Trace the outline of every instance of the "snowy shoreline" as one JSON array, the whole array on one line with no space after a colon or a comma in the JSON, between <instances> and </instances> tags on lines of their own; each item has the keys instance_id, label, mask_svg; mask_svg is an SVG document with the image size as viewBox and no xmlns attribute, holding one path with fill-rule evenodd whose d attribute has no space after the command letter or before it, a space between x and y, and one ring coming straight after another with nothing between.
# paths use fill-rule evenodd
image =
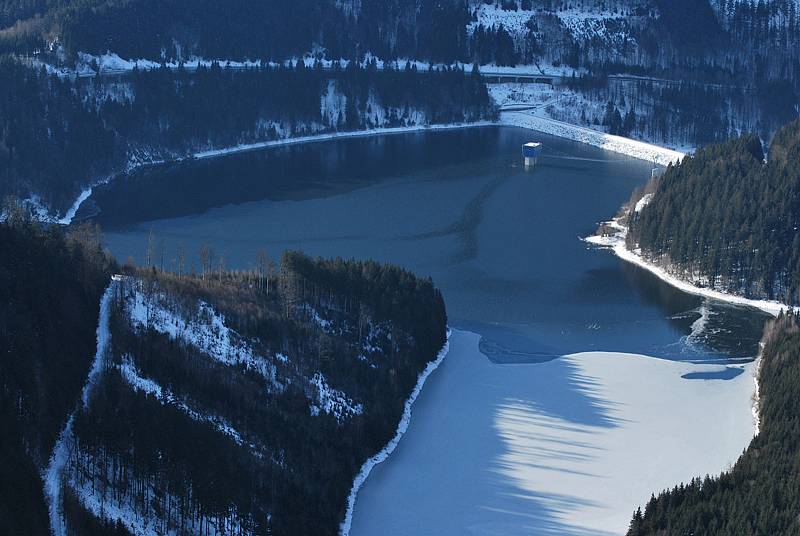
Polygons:
<instances>
[{"instance_id":1,"label":"snowy shoreline","mask_svg":"<svg viewBox=\"0 0 800 536\"><path fill-rule=\"evenodd\" d=\"M331 132L317 135L293 137L238 145L217 149L204 150L170 160L158 160L136 163L126 168L127 173L143 167L171 162L180 162L185 160L213 158L271 148L351 138L391 135L418 132L432 132L493 126L512 126L540 132L597 147L613 152L663 165L682 160L686 155L680 152L628 138L611 135L552 119L533 115L523 112L501 112L500 121L481 121L469 123L459 123L380 128L342 132ZM109 183L113 179L113 175L96 181L82 191L62 218L54 217L49 219L63 225L71 224L80 207L91 195L95 187Z\"/></svg>"},{"instance_id":2,"label":"snowy shoreline","mask_svg":"<svg viewBox=\"0 0 800 536\"><path fill-rule=\"evenodd\" d=\"M781 311L787 311L790 307L780 302L765 300L755 300L707 288L699 287L670 273L666 270L645 259L641 254L627 248L625 241L628 232L628 228L616 219L604 223L610 227L617 229L617 233L612 236L593 235L582 239L587 243L610 249L621 259L647 270L663 281L678 289L688 293L727 303L755 308L777 317Z\"/></svg>"},{"instance_id":3,"label":"snowy shoreline","mask_svg":"<svg viewBox=\"0 0 800 536\"><path fill-rule=\"evenodd\" d=\"M587 128L522 111L507 111L501 113L500 124L534 130L597 147L613 152L656 163L663 166L667 166L671 163L678 163L687 155L684 153L633 139L604 133Z\"/></svg>"},{"instance_id":4,"label":"snowy shoreline","mask_svg":"<svg viewBox=\"0 0 800 536\"><path fill-rule=\"evenodd\" d=\"M608 222L604 222L607 226L616 229L616 233L611 236L592 235L583 239L587 243L606 249L611 249L616 256L623 260L646 270L673 287L685 292L726 303L756 308L771 315L776 316L782 311L788 310L789 306L778 302L763 300L755 300L707 288L702 288L671 274L666 270L648 261L639 253L630 250L626 245L625 239L629 228L622 224L616 218ZM760 434L760 396L759 375L762 358L759 351L752 374L754 388L751 400L751 410L755 435Z\"/></svg>"},{"instance_id":5,"label":"snowy shoreline","mask_svg":"<svg viewBox=\"0 0 800 536\"><path fill-rule=\"evenodd\" d=\"M436 124L399 127L391 127L341 132L334 132L318 135L294 137L234 146L217 150L201 151L193 154L188 158L202 159L253 151L273 147L294 145L341 139L400 134L424 131L441 131L463 129L476 127L497 126L498 122L488 121L480 121L468 123Z\"/></svg>"},{"instance_id":6,"label":"snowy shoreline","mask_svg":"<svg viewBox=\"0 0 800 536\"><path fill-rule=\"evenodd\" d=\"M497 126L501 124L493 121L478 121L469 123L458 123L379 128L344 132L331 132L317 135L293 137L238 145L223 148L200 151L185 156L167 160L159 160L139 162L128 166L125 172L130 172L143 167L195 159L206 159L260 150L267 148L319 142L349 138L390 135L419 132L430 132L492 126ZM43 219L63 225L70 225L82 204L90 197L95 187L108 184L118 173L95 181L81 192L62 218L50 216ZM48 211L42 206L39 211Z\"/></svg>"},{"instance_id":7,"label":"snowy shoreline","mask_svg":"<svg viewBox=\"0 0 800 536\"><path fill-rule=\"evenodd\" d=\"M348 536L352 525L353 512L358 492L364 484L373 468L387 459L395 449L408 428L411 419L412 407L420 393L427 379L440 365L448 353L450 345L451 330L448 329L445 343L434 361L430 362L420 374L414 388L405 403L403 412L395 436L376 454L364 462L361 469L355 478L348 499L347 509L339 531L340 536Z\"/></svg>"}]
</instances>

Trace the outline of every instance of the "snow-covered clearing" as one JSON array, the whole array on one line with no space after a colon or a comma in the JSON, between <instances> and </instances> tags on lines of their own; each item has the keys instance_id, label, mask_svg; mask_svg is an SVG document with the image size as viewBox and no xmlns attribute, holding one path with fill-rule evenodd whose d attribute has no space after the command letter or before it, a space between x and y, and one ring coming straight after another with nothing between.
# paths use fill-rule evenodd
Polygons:
<instances>
[{"instance_id":1,"label":"snow-covered clearing","mask_svg":"<svg viewBox=\"0 0 800 536\"><path fill-rule=\"evenodd\" d=\"M557 88L549 84L539 83L507 83L489 84L488 89L490 95L496 104L502 109L511 106L533 106L540 109L556 100L564 91L570 91L560 87Z\"/></svg>"},{"instance_id":2,"label":"snow-covered clearing","mask_svg":"<svg viewBox=\"0 0 800 536\"><path fill-rule=\"evenodd\" d=\"M625 43L635 44L635 40L629 32L625 24L626 19L609 11L589 12L578 9L568 9L557 12L557 16L562 24L576 41L583 42L594 40L599 40L604 43L621 45ZM614 28L615 23L618 28Z\"/></svg>"},{"instance_id":3,"label":"snow-covered clearing","mask_svg":"<svg viewBox=\"0 0 800 536\"><path fill-rule=\"evenodd\" d=\"M528 32L527 23L534 17L535 12L531 10L504 10L494 4L490 4L480 3L474 11L477 21L470 22L467 27L468 34L472 34L477 26L481 25L487 28L496 28L501 26L505 29L513 36L521 36Z\"/></svg>"},{"instance_id":4,"label":"snow-covered clearing","mask_svg":"<svg viewBox=\"0 0 800 536\"><path fill-rule=\"evenodd\" d=\"M618 231L610 236L592 236L585 238L586 243L610 249L620 258L647 270L665 282L685 292L713 299L719 301L756 308L776 316L782 311L788 310L788 306L777 301L757 300L715 290L710 288L700 287L673 274L667 270L650 262L642 256L640 251L632 251L624 244L628 228L616 221L611 221L605 223Z\"/></svg>"},{"instance_id":5,"label":"snow-covered clearing","mask_svg":"<svg viewBox=\"0 0 800 536\"><path fill-rule=\"evenodd\" d=\"M645 356L605 352L579 353L536 365L496 365L479 353L479 335L453 331L448 358L417 401L413 421L389 462L378 466L359 494L350 535L438 534L539 535L595 535L625 533L633 510L647 501L651 494L691 478L728 469L755 434L751 405L753 364L739 365L745 372L730 380L682 379L686 373L720 371L724 366L662 360Z\"/></svg>"},{"instance_id":6,"label":"snow-covered clearing","mask_svg":"<svg viewBox=\"0 0 800 536\"><path fill-rule=\"evenodd\" d=\"M56 442L47 467L43 476L44 484L44 493L48 506L51 530L55 536L66 536L66 528L61 514L62 510L62 478L63 472L68 462L73 441L73 431L74 411L69 417ZM82 407L87 407L91 392L103 368L110 342L109 318L113 297L120 279L115 275L101 298L98 324L96 332L97 336L96 352L81 394Z\"/></svg>"},{"instance_id":7,"label":"snow-covered clearing","mask_svg":"<svg viewBox=\"0 0 800 536\"><path fill-rule=\"evenodd\" d=\"M503 124L525 128L564 138L594 146L610 151L663 165L675 162L679 162L685 157L684 153L631 139L599 132L594 130L521 111L509 111L501 113L501 123Z\"/></svg>"},{"instance_id":8,"label":"snow-covered clearing","mask_svg":"<svg viewBox=\"0 0 800 536\"><path fill-rule=\"evenodd\" d=\"M418 377L417 383L404 405L404 411L395 435L384 448L365 462L355 479L349 495L345 517L340 526L340 536L348 536L352 527L354 507L359 493L373 469L386 460L394 452L408 428L411 420L412 408L429 376L440 366L450 349L451 332L448 331L446 342L434 361L431 361ZM383 534L382 529L369 534Z\"/></svg>"},{"instance_id":9,"label":"snow-covered clearing","mask_svg":"<svg viewBox=\"0 0 800 536\"><path fill-rule=\"evenodd\" d=\"M515 112L545 120L552 120L559 124L566 124L585 131L594 132L603 135L606 128L601 123L605 118L608 101L604 98L592 97L587 93L571 89L566 85L553 85L541 83L521 83L506 82L497 84L488 84L489 93L501 111ZM668 142L657 141L640 134L639 139L644 143L659 146L678 154L693 153L697 148L681 139ZM635 99L635 96L628 92L624 94L626 100ZM516 123L522 123L525 118L516 118ZM613 136L615 140L620 136Z\"/></svg>"}]
</instances>

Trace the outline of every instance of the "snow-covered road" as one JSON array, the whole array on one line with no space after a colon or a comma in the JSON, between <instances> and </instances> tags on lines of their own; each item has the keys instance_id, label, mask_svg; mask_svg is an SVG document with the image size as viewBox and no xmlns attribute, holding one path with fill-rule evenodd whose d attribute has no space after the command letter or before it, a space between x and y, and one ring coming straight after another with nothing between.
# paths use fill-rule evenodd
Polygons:
<instances>
[{"instance_id":1,"label":"snow-covered road","mask_svg":"<svg viewBox=\"0 0 800 536\"><path fill-rule=\"evenodd\" d=\"M68 461L73 441L73 423L75 411L70 415L56 442L47 467L43 475L44 485L44 493L48 506L52 534L56 536L66 536L66 528L62 515L62 475ZM109 318L112 302L119 280L119 276L114 276L101 298L97 332L97 344L94 358L81 394L81 403L85 409L88 405L89 397L91 392L100 376L110 343Z\"/></svg>"}]
</instances>

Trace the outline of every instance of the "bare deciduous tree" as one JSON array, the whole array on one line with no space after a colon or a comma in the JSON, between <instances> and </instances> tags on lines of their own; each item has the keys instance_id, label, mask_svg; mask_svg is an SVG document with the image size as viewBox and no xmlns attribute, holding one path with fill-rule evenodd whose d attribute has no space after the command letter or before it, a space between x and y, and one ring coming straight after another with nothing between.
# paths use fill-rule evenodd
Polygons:
<instances>
[{"instance_id":1,"label":"bare deciduous tree","mask_svg":"<svg viewBox=\"0 0 800 536\"><path fill-rule=\"evenodd\" d=\"M210 261L211 255L211 251L210 247L206 244L201 246L200 252L201 274L202 279L204 280L207 272Z\"/></svg>"}]
</instances>

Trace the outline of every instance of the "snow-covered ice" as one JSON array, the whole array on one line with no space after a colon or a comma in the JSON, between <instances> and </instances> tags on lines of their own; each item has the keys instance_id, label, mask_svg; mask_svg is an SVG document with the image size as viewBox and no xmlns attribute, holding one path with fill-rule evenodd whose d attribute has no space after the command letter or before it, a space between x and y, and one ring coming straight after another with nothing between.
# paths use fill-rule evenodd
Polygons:
<instances>
[{"instance_id":1,"label":"snow-covered ice","mask_svg":"<svg viewBox=\"0 0 800 536\"><path fill-rule=\"evenodd\" d=\"M646 356L604 352L579 353L536 365L500 365L491 363L478 349L480 336L467 332L453 331L448 358L419 397L408 429L389 461L375 468L358 496L350 534L354 536L378 534L497 535L595 535L625 533L633 510L647 501L651 494L691 478L728 469L755 434L751 414L752 374L743 373L730 380L699 380L680 377L689 372L716 372L725 366L662 360ZM755 365L737 365L752 373Z\"/></svg>"}]
</instances>

